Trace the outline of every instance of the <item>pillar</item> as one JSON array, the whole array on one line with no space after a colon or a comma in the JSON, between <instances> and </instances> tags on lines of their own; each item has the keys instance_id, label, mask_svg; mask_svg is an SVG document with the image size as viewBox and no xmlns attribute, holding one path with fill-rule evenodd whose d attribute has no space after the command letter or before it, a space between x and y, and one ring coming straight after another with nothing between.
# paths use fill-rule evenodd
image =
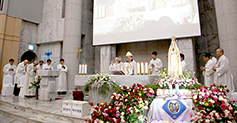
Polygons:
<instances>
[{"instance_id":1,"label":"pillar","mask_svg":"<svg viewBox=\"0 0 237 123\"><path fill-rule=\"evenodd\" d=\"M17 65L18 60L18 56L20 39L21 29L22 19L17 18L8 16L9 15L1 14L0 15L0 92L1 90L2 83L3 77L2 79L3 74L2 70L5 64L7 64L9 59L13 58L15 60L14 64Z\"/></svg>"},{"instance_id":2,"label":"pillar","mask_svg":"<svg viewBox=\"0 0 237 123\"><path fill-rule=\"evenodd\" d=\"M237 1L235 0L230 0L226 1L222 0L215 0L215 4L217 21L219 38L220 48L223 48L225 52L224 54L226 55L229 60L230 64L230 67L234 78L235 90L237 89L237 81L236 83L237 77L237 54L237 49L236 51L237 43L236 39L237 35L237 12Z\"/></svg>"},{"instance_id":3,"label":"pillar","mask_svg":"<svg viewBox=\"0 0 237 123\"><path fill-rule=\"evenodd\" d=\"M82 12L82 0L66 0L65 15L64 30L63 47L63 51L62 56L65 60L65 64L67 65L69 70L68 71L68 90L73 90L74 88L74 76L79 73L78 72L79 59L77 57L77 52L74 51L79 47L81 48L81 30Z\"/></svg>"}]
</instances>

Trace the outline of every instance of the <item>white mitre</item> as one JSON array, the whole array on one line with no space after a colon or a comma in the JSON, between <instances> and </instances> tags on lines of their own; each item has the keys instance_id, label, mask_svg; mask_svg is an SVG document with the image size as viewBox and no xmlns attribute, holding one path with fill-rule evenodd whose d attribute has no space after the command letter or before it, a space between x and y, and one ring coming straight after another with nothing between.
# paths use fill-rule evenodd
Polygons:
<instances>
[{"instance_id":1,"label":"white mitre","mask_svg":"<svg viewBox=\"0 0 237 123\"><path fill-rule=\"evenodd\" d=\"M129 50L126 55L126 57L129 56L133 56L133 55Z\"/></svg>"}]
</instances>

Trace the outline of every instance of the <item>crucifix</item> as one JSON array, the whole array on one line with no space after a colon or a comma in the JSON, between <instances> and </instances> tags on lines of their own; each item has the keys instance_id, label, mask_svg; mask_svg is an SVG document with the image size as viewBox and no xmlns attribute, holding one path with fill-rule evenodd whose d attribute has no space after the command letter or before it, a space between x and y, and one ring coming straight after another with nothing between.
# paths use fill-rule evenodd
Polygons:
<instances>
[{"instance_id":1,"label":"crucifix","mask_svg":"<svg viewBox=\"0 0 237 123\"><path fill-rule=\"evenodd\" d=\"M45 52L46 57L47 55L46 60L50 59L51 54L52 56L52 51L49 51L52 49L48 50L48 52Z\"/></svg>"},{"instance_id":2,"label":"crucifix","mask_svg":"<svg viewBox=\"0 0 237 123\"><path fill-rule=\"evenodd\" d=\"M77 50L75 50L77 53L77 58L79 58L79 52L83 51L78 47L77 46Z\"/></svg>"}]
</instances>

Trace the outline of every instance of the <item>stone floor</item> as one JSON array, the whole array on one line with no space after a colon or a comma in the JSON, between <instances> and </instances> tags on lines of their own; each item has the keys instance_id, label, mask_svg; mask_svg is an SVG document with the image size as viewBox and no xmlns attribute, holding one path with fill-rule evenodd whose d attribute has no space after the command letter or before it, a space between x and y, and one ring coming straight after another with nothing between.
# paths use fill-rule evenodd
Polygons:
<instances>
[{"instance_id":1,"label":"stone floor","mask_svg":"<svg viewBox=\"0 0 237 123\"><path fill-rule=\"evenodd\" d=\"M73 123L75 122L80 123L84 121L85 121L85 119L89 118L89 115L85 117L80 117L64 114L63 114L61 110L62 106L62 102L63 100L72 99L72 95L67 95L65 96L59 96L56 98L64 98L61 100L48 101L44 101L36 100L35 98L31 98L12 96L6 97L0 96L0 123L21 123L28 122L26 123L33 122L31 123L37 122L54 123ZM88 113L89 113L89 109L88 108Z\"/></svg>"}]
</instances>

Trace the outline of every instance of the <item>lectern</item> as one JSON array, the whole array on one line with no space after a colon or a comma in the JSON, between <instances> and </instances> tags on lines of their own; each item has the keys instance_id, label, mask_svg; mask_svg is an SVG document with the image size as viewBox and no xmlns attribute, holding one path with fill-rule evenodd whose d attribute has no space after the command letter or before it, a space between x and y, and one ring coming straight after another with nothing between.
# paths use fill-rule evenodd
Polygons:
<instances>
[{"instance_id":1,"label":"lectern","mask_svg":"<svg viewBox=\"0 0 237 123\"><path fill-rule=\"evenodd\" d=\"M39 96L39 100L49 101L50 100L54 100L56 96L56 82L55 77L59 76L59 71L57 70L38 70L37 73L37 75L41 76L40 87Z\"/></svg>"}]
</instances>

